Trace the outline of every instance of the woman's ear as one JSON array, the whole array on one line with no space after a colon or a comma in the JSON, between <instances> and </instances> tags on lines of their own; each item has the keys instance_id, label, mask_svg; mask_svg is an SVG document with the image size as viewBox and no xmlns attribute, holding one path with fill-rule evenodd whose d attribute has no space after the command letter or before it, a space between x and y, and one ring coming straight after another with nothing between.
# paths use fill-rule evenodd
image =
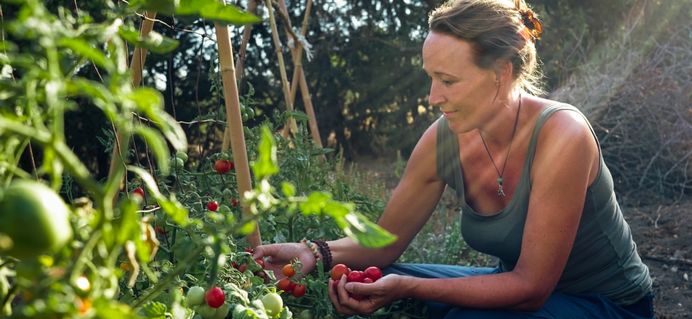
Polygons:
<instances>
[{"instance_id":1,"label":"woman's ear","mask_svg":"<svg viewBox=\"0 0 692 319\"><path fill-rule=\"evenodd\" d=\"M498 61L495 67L495 82L497 86L509 86L513 80L513 76L512 75L513 71L513 67L511 61Z\"/></svg>"}]
</instances>

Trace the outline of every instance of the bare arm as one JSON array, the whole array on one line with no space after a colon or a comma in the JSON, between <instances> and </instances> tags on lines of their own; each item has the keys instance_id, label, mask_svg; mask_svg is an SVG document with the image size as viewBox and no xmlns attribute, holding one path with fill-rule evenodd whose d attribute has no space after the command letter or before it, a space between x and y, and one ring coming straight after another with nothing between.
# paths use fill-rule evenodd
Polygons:
<instances>
[{"instance_id":1,"label":"bare arm","mask_svg":"<svg viewBox=\"0 0 692 319\"><path fill-rule=\"evenodd\" d=\"M333 256L333 264L343 263L353 268L362 268L373 265L384 266L391 264L401 255L415 235L427 221L439 200L446 184L437 177L436 170L436 133L437 125L433 124L423 135L417 144L408 162L403 177L393 192L378 223L381 226L397 236L397 242L387 247L375 250L361 247L348 238L330 241L329 245Z\"/></svg>"}]
</instances>

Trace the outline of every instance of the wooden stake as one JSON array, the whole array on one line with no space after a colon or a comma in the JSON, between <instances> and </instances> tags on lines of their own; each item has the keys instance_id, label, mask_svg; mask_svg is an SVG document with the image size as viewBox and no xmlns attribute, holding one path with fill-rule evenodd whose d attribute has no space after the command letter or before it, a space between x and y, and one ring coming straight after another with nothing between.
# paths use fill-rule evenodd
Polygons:
<instances>
[{"instance_id":1,"label":"wooden stake","mask_svg":"<svg viewBox=\"0 0 692 319\"><path fill-rule=\"evenodd\" d=\"M302 61L303 45L296 39L294 39L294 48L293 46L292 51L294 66L294 71L291 83L290 98L291 104L294 104L297 88L299 85L301 89L301 94L308 118L309 127L312 138L317 147L322 148L323 146L319 132L317 121L307 83L302 67ZM305 37L307 33L309 15L310 15L312 4L312 0L307 0L305 13L301 28L301 36ZM280 0L279 4L287 22L289 28L291 27L287 7L284 0ZM290 32L288 36L292 36Z\"/></svg>"},{"instance_id":2,"label":"wooden stake","mask_svg":"<svg viewBox=\"0 0 692 319\"><path fill-rule=\"evenodd\" d=\"M122 154L127 152L129 148L129 138L125 138L116 128L115 136L116 136L115 144L112 151L108 177L109 181L112 178L116 171L117 166L125 164L122 158ZM133 74L132 87L139 87L141 83L144 63L146 59L147 48L135 47L130 65ZM156 12L145 12L140 29L140 37L145 37L153 30L154 20L156 16ZM112 199L114 204L117 200L117 196ZM121 183L120 188L122 188L122 180ZM125 152L120 151L125 149Z\"/></svg>"},{"instance_id":3,"label":"wooden stake","mask_svg":"<svg viewBox=\"0 0 692 319\"><path fill-rule=\"evenodd\" d=\"M247 47L251 34L253 28L253 24L244 24L243 34L240 46L239 51L235 74L236 74L237 86L242 87L243 80L244 76L244 64L246 57ZM224 132L222 145L222 149L227 149L229 145L230 134L229 130L227 126ZM251 13L256 14L257 8L257 2L254 0L249 0L247 11Z\"/></svg>"},{"instance_id":4,"label":"wooden stake","mask_svg":"<svg viewBox=\"0 0 692 319\"><path fill-rule=\"evenodd\" d=\"M232 153L236 169L238 188L238 192L242 198L244 193L252 189L249 166L242 121L236 75L228 27L217 22L215 25L219 55L219 62L224 91L225 103L227 126L229 129ZM261 244L261 239L259 229L257 226L252 234L247 235L247 239L251 247L256 247ZM250 217L251 213L248 207L241 202L242 212L245 217Z\"/></svg>"},{"instance_id":5,"label":"wooden stake","mask_svg":"<svg viewBox=\"0 0 692 319\"><path fill-rule=\"evenodd\" d=\"M282 51L282 46L279 37L276 22L273 11L273 5L271 0L265 0L264 2L268 10L270 23L275 50L277 57L282 85L284 100L288 111L294 111L293 104L290 99L290 85L288 82ZM281 133L286 137L292 132L297 132L297 126L294 119L290 117L287 124Z\"/></svg>"}]
</instances>

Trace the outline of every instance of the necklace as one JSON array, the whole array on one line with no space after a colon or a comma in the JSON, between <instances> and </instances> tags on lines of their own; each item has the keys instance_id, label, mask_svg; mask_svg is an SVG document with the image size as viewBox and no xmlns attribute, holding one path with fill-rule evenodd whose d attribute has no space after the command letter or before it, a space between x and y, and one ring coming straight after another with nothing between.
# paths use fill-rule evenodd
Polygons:
<instances>
[{"instance_id":1,"label":"necklace","mask_svg":"<svg viewBox=\"0 0 692 319\"><path fill-rule=\"evenodd\" d=\"M502 171L500 171L496 165L492 156L484 139L482 135L479 130L479 135L481 138L484 147L490 159L492 164L496 171L498 176L497 181L498 185L498 189L497 191L498 197L502 198L506 196L503 187L503 176L510 153L513 141L516 131L518 123L519 114L521 109L522 101L521 95L520 94L519 99L518 109L516 114L510 142L508 149L507 154L502 167Z\"/></svg>"}]
</instances>

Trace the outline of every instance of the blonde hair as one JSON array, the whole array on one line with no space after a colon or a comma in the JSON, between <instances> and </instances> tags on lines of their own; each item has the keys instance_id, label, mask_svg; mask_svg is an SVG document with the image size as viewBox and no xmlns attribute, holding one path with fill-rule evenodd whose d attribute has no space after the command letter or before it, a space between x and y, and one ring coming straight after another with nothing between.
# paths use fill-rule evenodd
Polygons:
<instances>
[{"instance_id":1,"label":"blonde hair","mask_svg":"<svg viewBox=\"0 0 692 319\"><path fill-rule=\"evenodd\" d=\"M541 87L542 74L539 70L535 42L540 35L540 25L531 9L521 0L516 0L514 5L498 0L451 0L432 11L429 17L429 27L431 31L450 35L470 43L474 49L475 63L478 67L485 69L492 69L496 67L497 62L505 60L511 62L513 69L514 83L527 92L539 95L545 93ZM527 22L527 15L533 20ZM534 33L537 27L539 33ZM538 26L534 26L534 20ZM527 29L527 23L531 29Z\"/></svg>"}]
</instances>

